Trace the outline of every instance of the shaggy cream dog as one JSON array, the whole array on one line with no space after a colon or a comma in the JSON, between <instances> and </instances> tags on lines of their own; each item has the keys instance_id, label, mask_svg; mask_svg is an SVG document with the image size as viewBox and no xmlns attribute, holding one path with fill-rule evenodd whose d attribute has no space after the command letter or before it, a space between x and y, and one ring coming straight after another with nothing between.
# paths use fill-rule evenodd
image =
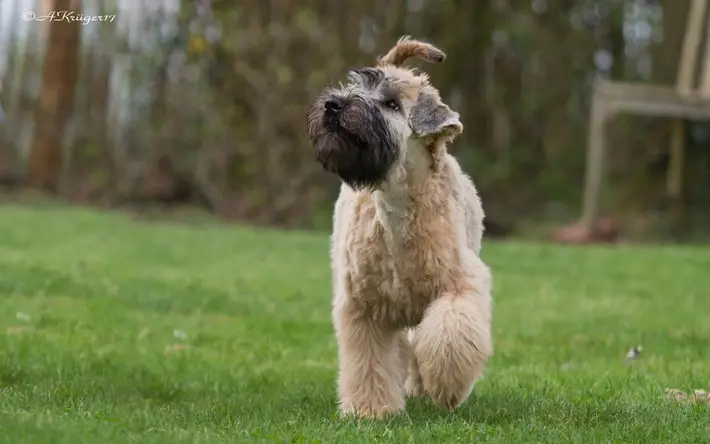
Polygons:
<instances>
[{"instance_id":1,"label":"shaggy cream dog","mask_svg":"<svg viewBox=\"0 0 710 444\"><path fill-rule=\"evenodd\" d=\"M464 130L458 114L445 105L425 74L401 66L406 59L415 56L431 62L443 62L445 54L430 44L404 37L373 67L352 70L349 83L326 89L308 110L308 130L319 162L343 181L335 207L331 257L334 289L332 318L339 348L338 392L341 413L377 419L404 409L406 395L426 395L439 407L452 410L466 400L493 351L491 332L491 273L480 257L484 213L474 184L462 171L455 158L448 154L446 145Z\"/></svg>"}]
</instances>

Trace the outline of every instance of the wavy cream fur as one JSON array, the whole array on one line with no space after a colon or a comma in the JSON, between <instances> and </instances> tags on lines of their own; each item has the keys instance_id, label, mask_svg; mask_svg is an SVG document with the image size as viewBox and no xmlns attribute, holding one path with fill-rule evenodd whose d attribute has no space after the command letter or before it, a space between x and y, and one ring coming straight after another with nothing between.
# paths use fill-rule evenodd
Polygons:
<instances>
[{"instance_id":1,"label":"wavy cream fur","mask_svg":"<svg viewBox=\"0 0 710 444\"><path fill-rule=\"evenodd\" d=\"M467 398L493 351L491 335L491 276L488 268L479 257L484 215L475 187L452 156L444 153L434 170L427 160L429 148L411 140L401 165L382 191L354 191L344 184L335 206L331 253L334 284L333 319L339 347L339 371L338 382L341 412L377 418L404 409L406 395L427 395L441 408L454 409Z\"/></svg>"},{"instance_id":2,"label":"wavy cream fur","mask_svg":"<svg viewBox=\"0 0 710 444\"><path fill-rule=\"evenodd\" d=\"M380 418L404 409L406 395L425 395L443 409L454 409L466 400L493 352L491 333L492 314L491 273L480 257L484 213L476 188L445 146L464 129L457 114L444 104L425 74L400 66L408 57L418 57L433 62L444 61L444 53L431 45L404 37L378 62L377 69L382 71L379 80L372 75L370 83L356 83L329 90L309 111L309 133L317 139L322 129L321 113L324 97L360 97L345 123L369 140L365 116L384 116L388 140L396 145L399 154L387 168L385 178L375 186L359 188L343 184L335 206L331 251L333 286L332 318L338 345L338 391L340 412L361 417ZM350 153L331 149L354 149L316 144L332 165L352 168L352 157ZM370 111L382 98L382 84L390 93L395 90L401 106L395 111ZM357 149L380 149L376 145Z\"/></svg>"}]
</instances>

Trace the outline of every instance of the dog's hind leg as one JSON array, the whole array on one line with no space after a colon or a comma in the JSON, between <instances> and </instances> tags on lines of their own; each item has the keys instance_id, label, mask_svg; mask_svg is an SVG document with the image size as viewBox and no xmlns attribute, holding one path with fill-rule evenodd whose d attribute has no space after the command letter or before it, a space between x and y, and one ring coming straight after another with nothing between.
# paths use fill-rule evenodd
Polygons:
<instances>
[{"instance_id":1,"label":"dog's hind leg","mask_svg":"<svg viewBox=\"0 0 710 444\"><path fill-rule=\"evenodd\" d=\"M473 290L459 294L447 293L431 303L426 312L422 321L414 333L413 350L417 361L423 389L436 405L445 409L454 409L466 400L471 392L475 383L483 373L485 363L492 354L490 288L488 271L484 266L481 272L487 275L482 279L473 279Z\"/></svg>"},{"instance_id":2,"label":"dog's hind leg","mask_svg":"<svg viewBox=\"0 0 710 444\"><path fill-rule=\"evenodd\" d=\"M402 385L402 366L400 340L401 333L397 330L385 328L346 303L334 309L334 319L339 352L339 373L338 377L340 410L342 414L353 414L360 417L379 418L404 409L405 401Z\"/></svg>"}]
</instances>

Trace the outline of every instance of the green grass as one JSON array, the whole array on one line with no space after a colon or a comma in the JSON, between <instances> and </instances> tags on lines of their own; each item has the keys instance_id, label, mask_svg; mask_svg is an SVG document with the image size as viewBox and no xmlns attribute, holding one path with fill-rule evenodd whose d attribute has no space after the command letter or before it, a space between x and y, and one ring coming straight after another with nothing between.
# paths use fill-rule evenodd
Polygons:
<instances>
[{"instance_id":1,"label":"green grass","mask_svg":"<svg viewBox=\"0 0 710 444\"><path fill-rule=\"evenodd\" d=\"M680 404L663 399L664 388L710 389L710 248L668 247L565 248L526 243L486 243L483 256L495 271L495 355L471 399L454 413L441 412L424 400L409 400L406 414L380 422L338 419L335 398L336 350L330 322L330 291L327 235L254 230L217 225L185 226L131 221L127 216L101 214L79 209L26 209L10 206L0 208L0 443L166 443L241 442L434 442L586 442L693 443L710 442L710 407ZM641 344L644 353L630 365L623 360L628 348Z\"/></svg>"}]
</instances>

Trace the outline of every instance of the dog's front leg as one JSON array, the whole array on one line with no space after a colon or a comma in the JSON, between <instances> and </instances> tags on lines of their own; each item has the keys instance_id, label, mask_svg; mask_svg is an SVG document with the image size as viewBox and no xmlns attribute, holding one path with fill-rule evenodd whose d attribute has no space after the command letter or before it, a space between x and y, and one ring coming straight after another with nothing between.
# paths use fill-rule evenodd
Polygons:
<instances>
[{"instance_id":1,"label":"dog's front leg","mask_svg":"<svg viewBox=\"0 0 710 444\"><path fill-rule=\"evenodd\" d=\"M399 342L400 334L397 330L387 328L366 316L354 307L347 303L343 306L335 308L334 319L339 351L339 404L342 415L353 414L360 417L379 418L404 409L405 402L401 384L401 362Z\"/></svg>"},{"instance_id":2,"label":"dog's front leg","mask_svg":"<svg viewBox=\"0 0 710 444\"><path fill-rule=\"evenodd\" d=\"M477 264L468 283L468 291L458 292L447 292L431 303L427 309L422 321L416 329L412 339L412 347L417 362L423 390L439 407L446 409L452 409L460 405L469 395L476 381L481 377L485 365L493 352L491 333L491 322L490 273L488 268L477 258Z\"/></svg>"},{"instance_id":3,"label":"dog's front leg","mask_svg":"<svg viewBox=\"0 0 710 444\"><path fill-rule=\"evenodd\" d=\"M431 304L422 322L418 327L413 337L413 350L417 360L422 390L440 407L449 410L459 406L469 395L476 381L482 375L485 363L492 354L490 323L486 317L487 305L473 294L445 294Z\"/></svg>"}]
</instances>

